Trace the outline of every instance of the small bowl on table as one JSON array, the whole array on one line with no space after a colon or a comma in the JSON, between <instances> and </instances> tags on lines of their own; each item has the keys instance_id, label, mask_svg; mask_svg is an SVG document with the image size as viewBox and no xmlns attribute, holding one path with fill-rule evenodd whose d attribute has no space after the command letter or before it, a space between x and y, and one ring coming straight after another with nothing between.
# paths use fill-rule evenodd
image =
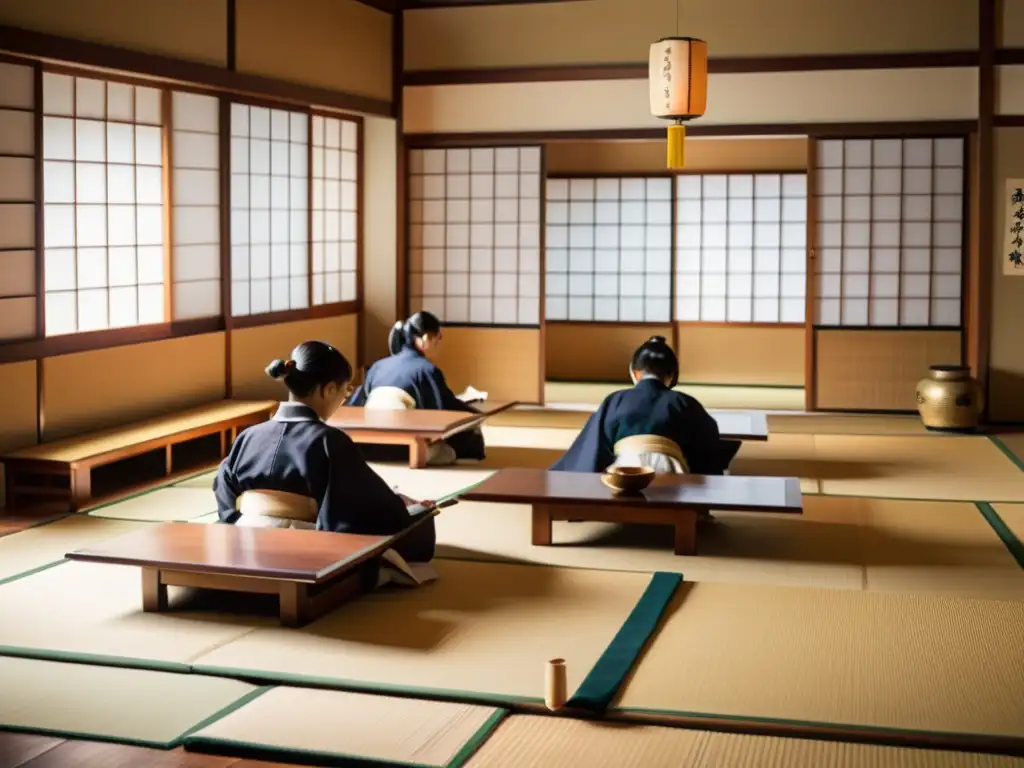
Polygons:
<instances>
[{"instance_id":1,"label":"small bowl on table","mask_svg":"<svg viewBox=\"0 0 1024 768\"><path fill-rule=\"evenodd\" d=\"M648 466L634 467L620 466L622 467L611 467L601 475L601 482L616 494L638 494L651 484L655 476L655 470Z\"/></svg>"}]
</instances>

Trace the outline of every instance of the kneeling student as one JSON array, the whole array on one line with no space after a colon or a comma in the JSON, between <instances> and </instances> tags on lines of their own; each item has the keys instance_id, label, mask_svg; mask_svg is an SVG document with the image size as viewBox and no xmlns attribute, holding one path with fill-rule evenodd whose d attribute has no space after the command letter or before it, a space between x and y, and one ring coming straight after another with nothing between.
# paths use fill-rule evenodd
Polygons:
<instances>
[{"instance_id":1,"label":"kneeling student","mask_svg":"<svg viewBox=\"0 0 1024 768\"><path fill-rule=\"evenodd\" d=\"M229 524L305 528L331 532L372 535L392 535L407 529L419 514L426 514L434 507L431 502L417 503L394 492L365 462L350 437L324 422L345 399L353 373L350 364L339 351L324 342L308 341L295 348L289 361L275 360L265 370L271 378L282 380L289 392L289 401L281 403L273 419L250 427L240 434L220 466L214 485L220 520ZM434 520L425 520L412 532L398 541L394 548L406 561L422 563L432 560L435 548Z\"/></svg>"}]
</instances>

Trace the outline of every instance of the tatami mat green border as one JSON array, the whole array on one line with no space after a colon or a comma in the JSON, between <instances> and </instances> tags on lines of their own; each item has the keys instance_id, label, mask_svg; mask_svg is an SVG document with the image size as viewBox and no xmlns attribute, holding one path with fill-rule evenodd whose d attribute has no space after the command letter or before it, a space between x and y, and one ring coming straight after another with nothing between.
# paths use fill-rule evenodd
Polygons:
<instances>
[{"instance_id":1,"label":"tatami mat green border","mask_svg":"<svg viewBox=\"0 0 1024 768\"><path fill-rule=\"evenodd\" d=\"M345 768L364 766L378 768L436 768L430 764L383 760L345 753L334 753L302 749L275 747L248 742L197 735L191 735L184 739L184 747L188 751L264 761ZM500 707L478 730L443 768L460 768L471 757L510 712Z\"/></svg>"},{"instance_id":2,"label":"tatami mat green border","mask_svg":"<svg viewBox=\"0 0 1024 768\"><path fill-rule=\"evenodd\" d=\"M1018 755L1024 752L1024 736L1003 736L965 732L894 728L882 726L738 715L630 707L613 709L614 721L682 728L697 728L769 736L780 736L893 746L987 752L999 754Z\"/></svg>"},{"instance_id":3,"label":"tatami mat green border","mask_svg":"<svg viewBox=\"0 0 1024 768\"><path fill-rule=\"evenodd\" d=\"M0 587L7 584L52 568L67 562L64 557L59 560L53 561L10 576L0 580Z\"/></svg>"},{"instance_id":4,"label":"tatami mat green border","mask_svg":"<svg viewBox=\"0 0 1024 768\"><path fill-rule=\"evenodd\" d=\"M636 605L605 651L588 674L568 703L569 707L596 713L604 712L635 664L651 636L655 631L667 607L683 579L682 573L656 572Z\"/></svg>"},{"instance_id":5,"label":"tatami mat green border","mask_svg":"<svg viewBox=\"0 0 1024 768\"><path fill-rule=\"evenodd\" d=\"M517 705L543 705L543 699L539 697L513 696L474 691L412 686L342 678L300 675L275 671L194 664L191 668L193 672L209 676L224 677L266 685L282 685L423 699L439 700L498 707L511 707Z\"/></svg>"},{"instance_id":6,"label":"tatami mat green border","mask_svg":"<svg viewBox=\"0 0 1024 768\"><path fill-rule=\"evenodd\" d=\"M975 505L1021 568L1024 568L1024 545L1009 527L989 502L975 502Z\"/></svg>"},{"instance_id":7,"label":"tatami mat green border","mask_svg":"<svg viewBox=\"0 0 1024 768\"><path fill-rule=\"evenodd\" d=\"M0 645L0 656L12 657L43 661L83 664L97 666L186 674L194 671L189 663L166 661L133 657L126 657L102 654L80 653L59 650Z\"/></svg>"},{"instance_id":8,"label":"tatami mat green border","mask_svg":"<svg viewBox=\"0 0 1024 768\"><path fill-rule=\"evenodd\" d=\"M34 735L60 737L69 739L121 744L135 746L168 750L181 746L186 736L193 731L206 726L227 715L266 692L270 688L261 688L243 695L239 699L214 713L169 741L155 741L143 739L133 739L112 735L56 729L38 728L19 725L0 724L0 730Z\"/></svg>"},{"instance_id":9,"label":"tatami mat green border","mask_svg":"<svg viewBox=\"0 0 1024 768\"><path fill-rule=\"evenodd\" d=\"M1017 456L1010 447L997 436L989 435L988 438L998 449L1020 469L1024 472L1024 457Z\"/></svg>"}]
</instances>

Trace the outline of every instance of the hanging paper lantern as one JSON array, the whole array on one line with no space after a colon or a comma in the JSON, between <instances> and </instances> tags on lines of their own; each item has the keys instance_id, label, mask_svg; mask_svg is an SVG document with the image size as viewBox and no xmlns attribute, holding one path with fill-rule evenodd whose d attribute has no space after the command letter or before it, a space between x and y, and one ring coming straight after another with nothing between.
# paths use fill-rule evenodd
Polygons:
<instances>
[{"instance_id":1,"label":"hanging paper lantern","mask_svg":"<svg viewBox=\"0 0 1024 768\"><path fill-rule=\"evenodd\" d=\"M683 168L684 155L685 121L702 116L706 110L708 70L707 42L698 39L685 37L672 37L660 40L650 46L649 73L650 101L651 112L655 117L675 121L668 129L668 167L674 169Z\"/></svg>"}]
</instances>

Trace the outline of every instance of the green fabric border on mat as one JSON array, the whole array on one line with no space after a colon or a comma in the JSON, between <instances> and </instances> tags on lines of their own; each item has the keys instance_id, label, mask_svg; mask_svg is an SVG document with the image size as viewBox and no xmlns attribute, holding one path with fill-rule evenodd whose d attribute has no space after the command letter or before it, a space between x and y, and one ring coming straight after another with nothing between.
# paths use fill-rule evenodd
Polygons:
<instances>
[{"instance_id":1,"label":"green fabric border on mat","mask_svg":"<svg viewBox=\"0 0 1024 768\"><path fill-rule=\"evenodd\" d=\"M182 744L195 732L212 724L236 711L257 698L271 690L274 686L267 685L245 694L234 702L222 708L184 731L175 741L173 746L178 746Z\"/></svg>"},{"instance_id":2,"label":"green fabric border on mat","mask_svg":"<svg viewBox=\"0 0 1024 768\"><path fill-rule=\"evenodd\" d=\"M571 708L597 713L603 713L632 669L654 631L683 578L681 573L656 572L631 613L608 646L567 704Z\"/></svg>"},{"instance_id":3,"label":"green fabric border on mat","mask_svg":"<svg viewBox=\"0 0 1024 768\"><path fill-rule=\"evenodd\" d=\"M203 727L226 715L265 692L268 689L259 689L243 696L238 700L205 719L188 731L167 741L156 741L127 738L114 735L56 729L35 728L27 726L11 725L0 722L0 729L7 731L36 735L62 737L75 740L96 741L162 749L172 749L180 745L185 736L196 728Z\"/></svg>"},{"instance_id":4,"label":"green fabric border on mat","mask_svg":"<svg viewBox=\"0 0 1024 768\"><path fill-rule=\"evenodd\" d=\"M997 535L1011 555L1022 569L1024 567L1024 545L1009 527L989 502L975 502L976 507Z\"/></svg>"},{"instance_id":5,"label":"green fabric border on mat","mask_svg":"<svg viewBox=\"0 0 1024 768\"><path fill-rule=\"evenodd\" d=\"M936 748L930 738L938 735L948 740L961 738L966 741L961 749L972 752L978 750L977 739L983 738L1002 743L1012 742L1017 749L1024 747L1024 737L992 735L953 731L920 730L879 726L820 721L807 721L794 719L708 713L679 710L651 709L631 707L614 709L618 721L651 724L658 724L651 721L629 720L628 715L664 716L674 718L691 718L695 720L726 721L739 724L760 725L773 725L821 730L807 736L814 738L835 737L834 728L844 732L856 732L867 736L884 737L898 737L903 745L930 748ZM675 721L670 724L674 727L690 727L685 723ZM922 743L917 743L906 737L919 737Z\"/></svg>"},{"instance_id":6,"label":"green fabric border on mat","mask_svg":"<svg viewBox=\"0 0 1024 768\"><path fill-rule=\"evenodd\" d=\"M38 573L60 565L68 561L64 558L35 567L23 572L18 573L0 580L0 587L7 584Z\"/></svg>"},{"instance_id":7,"label":"green fabric border on mat","mask_svg":"<svg viewBox=\"0 0 1024 768\"><path fill-rule=\"evenodd\" d=\"M518 704L543 704L543 698L506 695L472 691L399 685L349 679L299 675L265 670L200 665L191 665L192 672L210 676L249 680L259 684L276 684L344 691L427 699L435 699L500 707Z\"/></svg>"},{"instance_id":8,"label":"green fabric border on mat","mask_svg":"<svg viewBox=\"0 0 1024 768\"><path fill-rule=\"evenodd\" d=\"M1009 446L998 437L993 435L987 435L988 439L1011 461L1016 465L1018 469L1024 471L1024 458L1017 456Z\"/></svg>"},{"instance_id":9,"label":"green fabric border on mat","mask_svg":"<svg viewBox=\"0 0 1024 768\"><path fill-rule=\"evenodd\" d=\"M145 659L133 657L122 657L109 655L71 652L54 650L0 645L0 656L4 656L37 660L84 664L100 666L186 674L193 671L189 664Z\"/></svg>"},{"instance_id":10,"label":"green fabric border on mat","mask_svg":"<svg viewBox=\"0 0 1024 768\"><path fill-rule=\"evenodd\" d=\"M377 768L437 768L431 764L383 760L345 753L337 753L297 748L277 747L258 743L198 735L189 735L183 741L186 751L211 753L225 756L285 763L292 763L323 766L338 766L342 768L356 768L362 766ZM490 735L497 726L508 714L508 710L498 709L465 744L448 763L440 768L460 768Z\"/></svg>"}]
</instances>

